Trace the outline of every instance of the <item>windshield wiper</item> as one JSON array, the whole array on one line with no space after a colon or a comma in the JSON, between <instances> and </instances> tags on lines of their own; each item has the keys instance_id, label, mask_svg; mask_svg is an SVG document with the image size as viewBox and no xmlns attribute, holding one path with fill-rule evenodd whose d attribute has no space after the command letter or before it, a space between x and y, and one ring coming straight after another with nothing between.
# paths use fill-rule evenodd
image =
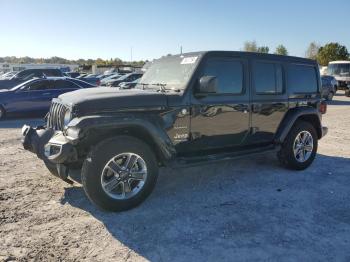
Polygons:
<instances>
[{"instance_id":1,"label":"windshield wiper","mask_svg":"<svg viewBox=\"0 0 350 262\"><path fill-rule=\"evenodd\" d=\"M168 84L160 83L137 83L141 85L142 85L142 89L146 88L145 87L145 86L154 85L152 86L157 86L159 87L159 91L164 92L166 92L166 88L164 87Z\"/></svg>"}]
</instances>

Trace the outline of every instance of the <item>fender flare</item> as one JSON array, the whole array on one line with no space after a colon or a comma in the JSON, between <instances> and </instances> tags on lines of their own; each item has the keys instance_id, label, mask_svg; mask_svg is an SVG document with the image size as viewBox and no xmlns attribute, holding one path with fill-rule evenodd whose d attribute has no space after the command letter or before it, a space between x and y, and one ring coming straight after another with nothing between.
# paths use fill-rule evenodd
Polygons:
<instances>
[{"instance_id":1,"label":"fender flare","mask_svg":"<svg viewBox=\"0 0 350 262\"><path fill-rule=\"evenodd\" d=\"M176 154L176 150L165 130L161 125L161 123L156 116L143 117L129 116L128 115L122 116L105 116L98 115L94 116L90 116L73 119L68 126L68 128L74 128L79 130L79 138L83 139L91 130L100 131L116 130L121 129L135 128L141 132L146 133L152 140L151 142L157 146L157 155L162 159L160 159L163 163L170 160L174 158Z\"/></svg>"},{"instance_id":2,"label":"fender flare","mask_svg":"<svg viewBox=\"0 0 350 262\"><path fill-rule=\"evenodd\" d=\"M302 117L310 117L310 116L316 119L317 119L315 127L319 138L323 137L322 136L322 128L320 116L319 112L315 108L309 107L301 107L297 108L294 108L289 110L286 114L279 126L276 133L274 141L279 144L284 142L289 132L292 128L297 120Z\"/></svg>"}]
</instances>

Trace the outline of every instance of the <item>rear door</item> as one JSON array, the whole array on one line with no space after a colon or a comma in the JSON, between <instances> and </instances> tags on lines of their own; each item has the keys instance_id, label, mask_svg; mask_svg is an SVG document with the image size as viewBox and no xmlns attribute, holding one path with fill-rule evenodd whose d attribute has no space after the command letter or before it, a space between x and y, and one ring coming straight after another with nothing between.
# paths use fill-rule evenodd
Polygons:
<instances>
[{"instance_id":1,"label":"rear door","mask_svg":"<svg viewBox=\"0 0 350 262\"><path fill-rule=\"evenodd\" d=\"M81 88L78 85L68 80L54 80L53 83L52 89L50 93L50 99L55 98L64 93L74 91Z\"/></svg>"},{"instance_id":2,"label":"rear door","mask_svg":"<svg viewBox=\"0 0 350 262\"><path fill-rule=\"evenodd\" d=\"M196 151L231 148L234 147L244 145L246 137L248 133L250 116L249 111L249 91L248 86L249 82L248 71L248 60L237 57L219 57L210 57L205 61L199 77L204 76L216 76L218 84L218 92L214 94L210 94L204 97L197 97L192 94L191 103L191 146L189 150Z\"/></svg>"},{"instance_id":3,"label":"rear door","mask_svg":"<svg viewBox=\"0 0 350 262\"><path fill-rule=\"evenodd\" d=\"M251 102L251 131L247 143L250 144L263 144L272 142L278 127L288 109L288 97L285 90L285 80L284 65L280 62L260 60L253 60L251 63L251 84L252 86L251 91L252 95Z\"/></svg>"}]
</instances>

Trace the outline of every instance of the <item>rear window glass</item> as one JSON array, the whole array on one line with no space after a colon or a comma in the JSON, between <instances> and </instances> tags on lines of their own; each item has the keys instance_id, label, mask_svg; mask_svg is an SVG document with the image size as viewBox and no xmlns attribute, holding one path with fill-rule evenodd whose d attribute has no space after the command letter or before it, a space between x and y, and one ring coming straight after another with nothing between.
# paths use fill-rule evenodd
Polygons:
<instances>
[{"instance_id":1,"label":"rear window glass","mask_svg":"<svg viewBox=\"0 0 350 262\"><path fill-rule=\"evenodd\" d=\"M254 65L253 77L255 90L257 94L275 94L282 93L283 87L283 83L282 68L280 64L271 63L263 62L256 62Z\"/></svg>"},{"instance_id":2,"label":"rear window glass","mask_svg":"<svg viewBox=\"0 0 350 262\"><path fill-rule=\"evenodd\" d=\"M288 79L287 83L288 87L290 93L308 93L317 92L318 86L317 76L315 68L311 66L301 65L289 65L288 68Z\"/></svg>"}]
</instances>

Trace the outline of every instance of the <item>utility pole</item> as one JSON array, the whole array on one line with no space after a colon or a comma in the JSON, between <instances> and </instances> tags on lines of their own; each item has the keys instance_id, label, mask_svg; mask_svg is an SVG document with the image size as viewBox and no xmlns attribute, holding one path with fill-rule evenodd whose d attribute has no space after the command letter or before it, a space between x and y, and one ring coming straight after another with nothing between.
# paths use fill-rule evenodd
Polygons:
<instances>
[{"instance_id":1,"label":"utility pole","mask_svg":"<svg viewBox=\"0 0 350 262\"><path fill-rule=\"evenodd\" d=\"M130 50L130 62L132 62L133 58L132 57L133 53L133 49L131 45Z\"/></svg>"},{"instance_id":2,"label":"utility pole","mask_svg":"<svg viewBox=\"0 0 350 262\"><path fill-rule=\"evenodd\" d=\"M182 55L183 51L182 46L180 46L180 55Z\"/></svg>"}]
</instances>

